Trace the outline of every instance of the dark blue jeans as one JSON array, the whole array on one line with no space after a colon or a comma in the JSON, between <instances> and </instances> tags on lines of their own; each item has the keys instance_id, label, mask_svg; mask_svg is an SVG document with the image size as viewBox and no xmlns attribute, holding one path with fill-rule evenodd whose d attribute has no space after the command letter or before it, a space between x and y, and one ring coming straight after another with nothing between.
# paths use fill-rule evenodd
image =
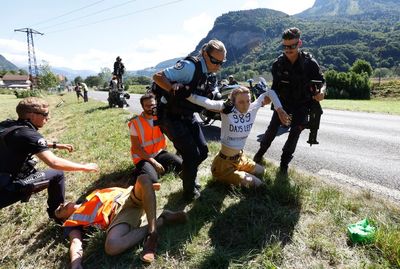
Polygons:
<instances>
[{"instance_id":1,"label":"dark blue jeans","mask_svg":"<svg viewBox=\"0 0 400 269\"><path fill-rule=\"evenodd\" d=\"M183 189L186 194L192 194L195 190L195 180L197 175L198 167L208 156L208 147L200 126L193 115L190 117L166 117L161 120L160 127L162 131L172 142L177 151L181 154L183 162L182 163L182 169Z\"/></svg>"},{"instance_id":2,"label":"dark blue jeans","mask_svg":"<svg viewBox=\"0 0 400 269\"><path fill-rule=\"evenodd\" d=\"M64 202L65 198L65 179L63 171L56 170L47 170L43 171L45 175L45 180L49 180L49 184L47 188L48 192L48 197L47 201L48 207L47 211L50 217L54 217L54 213L55 209L59 206L59 204ZM6 186L4 189L0 190L0 208L3 208L22 200L23 200L30 194L25 192L24 193L16 191L8 190Z\"/></svg>"},{"instance_id":3,"label":"dark blue jeans","mask_svg":"<svg viewBox=\"0 0 400 269\"><path fill-rule=\"evenodd\" d=\"M289 135L285 144L282 150L281 161L281 167L287 167L292 158L296 148L300 134L304 129L307 122L307 107L300 107L295 109L291 108L285 110L288 114L292 114L292 122L291 122ZM275 138L277 134L279 127L281 124L279 117L276 111L274 111L272 118L260 144L260 149L265 152L270 146L272 142Z\"/></svg>"}]
</instances>

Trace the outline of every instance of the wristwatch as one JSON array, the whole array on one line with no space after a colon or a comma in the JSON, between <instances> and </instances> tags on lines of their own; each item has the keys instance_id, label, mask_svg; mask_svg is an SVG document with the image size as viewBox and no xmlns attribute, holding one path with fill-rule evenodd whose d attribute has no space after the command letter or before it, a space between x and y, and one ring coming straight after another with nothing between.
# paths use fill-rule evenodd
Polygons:
<instances>
[{"instance_id":1,"label":"wristwatch","mask_svg":"<svg viewBox=\"0 0 400 269\"><path fill-rule=\"evenodd\" d=\"M53 143L52 148L55 149L56 149L57 144L54 140Z\"/></svg>"}]
</instances>

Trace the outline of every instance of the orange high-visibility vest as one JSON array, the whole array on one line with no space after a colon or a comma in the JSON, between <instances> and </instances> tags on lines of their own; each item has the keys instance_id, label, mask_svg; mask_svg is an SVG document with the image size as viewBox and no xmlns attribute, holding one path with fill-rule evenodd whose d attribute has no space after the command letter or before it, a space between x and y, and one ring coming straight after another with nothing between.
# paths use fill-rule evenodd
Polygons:
<instances>
[{"instance_id":1,"label":"orange high-visibility vest","mask_svg":"<svg viewBox=\"0 0 400 269\"><path fill-rule=\"evenodd\" d=\"M64 222L63 226L67 227L76 226L96 226L103 229L106 229L110 223L110 217L115 207L114 206L118 199L125 197L129 194L133 187L125 188L113 187L115 188L109 188L97 190L94 191L86 197L86 201Z\"/></svg>"},{"instance_id":2,"label":"orange high-visibility vest","mask_svg":"<svg viewBox=\"0 0 400 269\"><path fill-rule=\"evenodd\" d=\"M136 132L137 132L140 145L144 150L148 154L152 157L154 157L162 150L166 148L166 140L163 134L158 126L150 126L146 119L141 115L134 117L128 124L129 128L135 128ZM131 153L132 159L134 164L137 164L141 159L138 154L134 151L133 145L131 145ZM153 120L158 120L154 115Z\"/></svg>"}]
</instances>

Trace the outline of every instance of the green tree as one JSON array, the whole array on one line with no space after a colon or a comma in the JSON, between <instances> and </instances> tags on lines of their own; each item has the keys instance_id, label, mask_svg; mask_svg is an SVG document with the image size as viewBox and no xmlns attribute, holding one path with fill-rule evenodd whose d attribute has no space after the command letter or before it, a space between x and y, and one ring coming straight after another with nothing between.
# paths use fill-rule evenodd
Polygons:
<instances>
[{"instance_id":1,"label":"green tree","mask_svg":"<svg viewBox=\"0 0 400 269\"><path fill-rule=\"evenodd\" d=\"M358 74L367 73L369 78L371 76L373 71L372 67L370 63L364 60L358 59L353 63L353 64L351 68L350 67L350 71Z\"/></svg>"},{"instance_id":2,"label":"green tree","mask_svg":"<svg viewBox=\"0 0 400 269\"><path fill-rule=\"evenodd\" d=\"M74 78L74 83L77 84L80 82L83 82L83 80L81 76L78 76Z\"/></svg>"},{"instance_id":3,"label":"green tree","mask_svg":"<svg viewBox=\"0 0 400 269\"><path fill-rule=\"evenodd\" d=\"M111 79L112 77L112 72L110 68L104 67L100 69L100 73L97 75L101 78L102 84L108 83Z\"/></svg>"},{"instance_id":4,"label":"green tree","mask_svg":"<svg viewBox=\"0 0 400 269\"><path fill-rule=\"evenodd\" d=\"M24 69L19 69L18 72L18 74L23 75L28 75L28 72Z\"/></svg>"},{"instance_id":5,"label":"green tree","mask_svg":"<svg viewBox=\"0 0 400 269\"><path fill-rule=\"evenodd\" d=\"M103 83L102 79L98 76L88 76L85 80L84 82L90 87L101 87Z\"/></svg>"},{"instance_id":6,"label":"green tree","mask_svg":"<svg viewBox=\"0 0 400 269\"><path fill-rule=\"evenodd\" d=\"M44 60L41 66L40 64L39 71L39 88L43 90L48 90L52 88L57 86L59 83L58 77L53 73L52 74L51 69L49 63L45 61Z\"/></svg>"}]
</instances>

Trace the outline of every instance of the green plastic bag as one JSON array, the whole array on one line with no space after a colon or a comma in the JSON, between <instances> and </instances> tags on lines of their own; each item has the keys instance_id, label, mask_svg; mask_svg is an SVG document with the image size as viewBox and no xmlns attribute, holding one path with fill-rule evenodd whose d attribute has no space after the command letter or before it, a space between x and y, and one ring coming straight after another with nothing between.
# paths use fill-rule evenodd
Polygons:
<instances>
[{"instance_id":1,"label":"green plastic bag","mask_svg":"<svg viewBox=\"0 0 400 269\"><path fill-rule=\"evenodd\" d=\"M350 239L353 243L371 243L374 241L375 237L376 228L374 226L370 225L368 219L364 219L354 224L350 224L347 228Z\"/></svg>"}]
</instances>

